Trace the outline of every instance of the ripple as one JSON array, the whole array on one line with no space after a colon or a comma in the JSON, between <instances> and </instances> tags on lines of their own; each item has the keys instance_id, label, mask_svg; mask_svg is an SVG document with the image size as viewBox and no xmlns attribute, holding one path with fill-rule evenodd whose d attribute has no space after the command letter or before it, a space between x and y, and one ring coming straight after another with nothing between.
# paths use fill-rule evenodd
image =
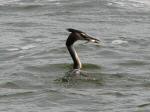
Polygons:
<instances>
[{"instance_id":1,"label":"ripple","mask_svg":"<svg viewBox=\"0 0 150 112\"><path fill-rule=\"evenodd\" d=\"M7 53L6 51L4 55L3 53L3 57L0 57L0 60L3 61L7 61L11 60L16 59L19 57L20 57L20 53L18 53L14 51L7 50Z\"/></svg>"},{"instance_id":2,"label":"ripple","mask_svg":"<svg viewBox=\"0 0 150 112\"><path fill-rule=\"evenodd\" d=\"M69 87L73 88L71 87L75 88L73 87L82 88L95 88L101 86L103 86L105 82L104 82L103 78L97 77L96 78L94 73L92 73L91 75L90 73L90 78L84 77L82 76L78 78L78 79L74 77L70 78L66 78L66 76L55 79L54 82L57 84L59 84L66 88L71 88Z\"/></svg>"},{"instance_id":3,"label":"ripple","mask_svg":"<svg viewBox=\"0 0 150 112\"><path fill-rule=\"evenodd\" d=\"M43 25L42 24L31 22L17 21L19 22L13 22L3 23L3 25L17 27L35 27Z\"/></svg>"},{"instance_id":4,"label":"ripple","mask_svg":"<svg viewBox=\"0 0 150 112\"><path fill-rule=\"evenodd\" d=\"M138 105L138 107L142 108L148 106L150 106L150 103L146 103L144 104Z\"/></svg>"},{"instance_id":5,"label":"ripple","mask_svg":"<svg viewBox=\"0 0 150 112\"><path fill-rule=\"evenodd\" d=\"M44 6L46 5L40 4L21 4L18 6L16 6L17 8L27 10L31 10L43 7Z\"/></svg>"},{"instance_id":6,"label":"ripple","mask_svg":"<svg viewBox=\"0 0 150 112\"><path fill-rule=\"evenodd\" d=\"M45 72L58 71L59 69L59 71L70 67L69 66L68 64L46 64L44 65L37 65L31 66L27 66L24 68L30 71L34 71L39 72L40 71L41 72Z\"/></svg>"},{"instance_id":7,"label":"ripple","mask_svg":"<svg viewBox=\"0 0 150 112\"><path fill-rule=\"evenodd\" d=\"M48 71L52 71L55 70L55 71L59 70L60 71L65 70L69 69L68 70L72 68L72 64L62 63L60 64L52 64L40 65L30 66L24 67L27 69L33 71L31 70L36 71L46 71L44 72ZM83 63L83 68L86 70L101 69L101 67L100 66L95 64L91 64L85 63L84 65Z\"/></svg>"},{"instance_id":8,"label":"ripple","mask_svg":"<svg viewBox=\"0 0 150 112\"><path fill-rule=\"evenodd\" d=\"M8 1L4 0L0 0L0 5L5 5L12 4L12 3L20 1L21 0L6 0Z\"/></svg>"},{"instance_id":9,"label":"ripple","mask_svg":"<svg viewBox=\"0 0 150 112\"><path fill-rule=\"evenodd\" d=\"M103 95L110 95L118 97L124 97L131 96L117 91L112 91L114 92L110 91L112 92L103 93Z\"/></svg>"},{"instance_id":10,"label":"ripple","mask_svg":"<svg viewBox=\"0 0 150 112\"><path fill-rule=\"evenodd\" d=\"M1 4L0 2L0 8L7 10L11 10L24 11L28 11L32 10L30 11L36 10L43 7L46 8L44 7L49 6L45 3L46 4L40 3L36 2L38 3L27 3L19 2L15 1L17 2L10 2Z\"/></svg>"},{"instance_id":11,"label":"ripple","mask_svg":"<svg viewBox=\"0 0 150 112\"><path fill-rule=\"evenodd\" d=\"M95 64L85 63L83 64L83 68L88 69L101 69L101 66Z\"/></svg>"},{"instance_id":12,"label":"ripple","mask_svg":"<svg viewBox=\"0 0 150 112\"><path fill-rule=\"evenodd\" d=\"M37 45L29 44L27 45L18 47L15 47L7 48L6 51L11 51L9 52L14 51L27 50L37 47L35 46Z\"/></svg>"},{"instance_id":13,"label":"ripple","mask_svg":"<svg viewBox=\"0 0 150 112\"><path fill-rule=\"evenodd\" d=\"M18 48L11 48L7 49L7 51L17 51L21 49Z\"/></svg>"},{"instance_id":14,"label":"ripple","mask_svg":"<svg viewBox=\"0 0 150 112\"><path fill-rule=\"evenodd\" d=\"M11 88L15 89L13 88L17 89L20 88L18 85L12 82L7 82L5 83L0 85L0 87L5 88L10 88L13 89Z\"/></svg>"},{"instance_id":15,"label":"ripple","mask_svg":"<svg viewBox=\"0 0 150 112\"><path fill-rule=\"evenodd\" d=\"M35 35L37 36L34 35L32 36L28 36L23 38L35 39L48 38L48 36L40 35Z\"/></svg>"},{"instance_id":16,"label":"ripple","mask_svg":"<svg viewBox=\"0 0 150 112\"><path fill-rule=\"evenodd\" d=\"M20 49L25 50L31 49L37 47L35 45L31 44L28 45L20 47Z\"/></svg>"},{"instance_id":17,"label":"ripple","mask_svg":"<svg viewBox=\"0 0 150 112\"><path fill-rule=\"evenodd\" d=\"M148 65L150 63L148 63L143 60L126 60L125 62L119 63L117 64L124 66L139 66Z\"/></svg>"},{"instance_id":18,"label":"ripple","mask_svg":"<svg viewBox=\"0 0 150 112\"><path fill-rule=\"evenodd\" d=\"M7 98L5 97L9 98L7 97L13 97L24 96L33 94L37 91L33 90L29 90L21 89L11 89L1 88L0 93L0 98L5 98L3 97Z\"/></svg>"}]
</instances>

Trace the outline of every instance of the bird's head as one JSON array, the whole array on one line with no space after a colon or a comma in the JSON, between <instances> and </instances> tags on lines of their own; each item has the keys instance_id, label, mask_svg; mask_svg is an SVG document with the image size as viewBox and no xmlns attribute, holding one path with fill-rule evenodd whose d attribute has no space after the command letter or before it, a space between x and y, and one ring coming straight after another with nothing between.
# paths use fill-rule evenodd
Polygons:
<instances>
[{"instance_id":1,"label":"bird's head","mask_svg":"<svg viewBox=\"0 0 150 112\"><path fill-rule=\"evenodd\" d=\"M75 39L75 41L80 40L84 40L89 42L98 43L101 41L97 39L92 37L85 33L79 30L68 28L70 29L66 29L70 32L71 32L70 36L69 37L73 39Z\"/></svg>"}]
</instances>

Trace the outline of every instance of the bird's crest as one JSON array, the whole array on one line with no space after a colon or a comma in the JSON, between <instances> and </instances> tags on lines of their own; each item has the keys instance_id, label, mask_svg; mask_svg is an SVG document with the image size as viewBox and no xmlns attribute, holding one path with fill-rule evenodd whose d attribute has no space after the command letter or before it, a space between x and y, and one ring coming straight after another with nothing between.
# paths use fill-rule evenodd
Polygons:
<instances>
[{"instance_id":1,"label":"bird's crest","mask_svg":"<svg viewBox=\"0 0 150 112\"><path fill-rule=\"evenodd\" d=\"M66 29L70 32L75 33L84 33L82 31L70 28Z\"/></svg>"}]
</instances>

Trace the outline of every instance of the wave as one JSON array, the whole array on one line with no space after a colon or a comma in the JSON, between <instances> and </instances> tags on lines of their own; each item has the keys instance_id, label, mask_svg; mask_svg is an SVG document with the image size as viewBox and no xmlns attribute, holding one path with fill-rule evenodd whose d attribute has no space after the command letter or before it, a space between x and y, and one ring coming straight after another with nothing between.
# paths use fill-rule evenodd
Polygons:
<instances>
[{"instance_id":1,"label":"wave","mask_svg":"<svg viewBox=\"0 0 150 112\"><path fill-rule=\"evenodd\" d=\"M21 1L19 0L0 0L0 5L6 5L10 4Z\"/></svg>"},{"instance_id":2,"label":"wave","mask_svg":"<svg viewBox=\"0 0 150 112\"><path fill-rule=\"evenodd\" d=\"M50 2L59 2L59 0L0 0L0 6L7 5L11 5L16 4L20 5L31 4L38 4Z\"/></svg>"},{"instance_id":3,"label":"wave","mask_svg":"<svg viewBox=\"0 0 150 112\"><path fill-rule=\"evenodd\" d=\"M114 6L122 8L131 9L136 9L134 10L141 9L145 10L150 9L150 1L148 0L110 0L112 1L108 1L108 5L110 6Z\"/></svg>"},{"instance_id":4,"label":"wave","mask_svg":"<svg viewBox=\"0 0 150 112\"><path fill-rule=\"evenodd\" d=\"M150 7L150 1L148 0L127 0L138 4L149 5Z\"/></svg>"},{"instance_id":5,"label":"wave","mask_svg":"<svg viewBox=\"0 0 150 112\"><path fill-rule=\"evenodd\" d=\"M30 66L24 67L28 70L31 71L35 71L39 72L40 70L40 72L45 71L43 72L51 71L49 72L54 71L59 71L66 70L66 71L72 68L72 64L64 63L60 64L54 64L40 65ZM101 69L101 66L94 64L84 63L83 66L84 70L90 70L94 71L94 69L97 70Z\"/></svg>"}]
</instances>

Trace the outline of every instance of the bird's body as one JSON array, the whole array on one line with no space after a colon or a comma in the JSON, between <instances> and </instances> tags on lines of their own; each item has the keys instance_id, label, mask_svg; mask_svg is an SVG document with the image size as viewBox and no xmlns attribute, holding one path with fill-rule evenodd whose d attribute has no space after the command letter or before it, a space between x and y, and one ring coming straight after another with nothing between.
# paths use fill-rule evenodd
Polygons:
<instances>
[{"instance_id":1,"label":"bird's body","mask_svg":"<svg viewBox=\"0 0 150 112\"><path fill-rule=\"evenodd\" d=\"M76 51L73 45L74 45L74 43L78 40L84 40L90 42L99 43L99 40L92 37L91 37L85 33L79 30L73 29L66 29L70 32L71 32L66 42L66 45L69 52L72 58L73 62L73 70L70 71L68 75L70 76L83 75L84 77L84 74L82 74L80 69L82 68L82 64Z\"/></svg>"}]
</instances>

